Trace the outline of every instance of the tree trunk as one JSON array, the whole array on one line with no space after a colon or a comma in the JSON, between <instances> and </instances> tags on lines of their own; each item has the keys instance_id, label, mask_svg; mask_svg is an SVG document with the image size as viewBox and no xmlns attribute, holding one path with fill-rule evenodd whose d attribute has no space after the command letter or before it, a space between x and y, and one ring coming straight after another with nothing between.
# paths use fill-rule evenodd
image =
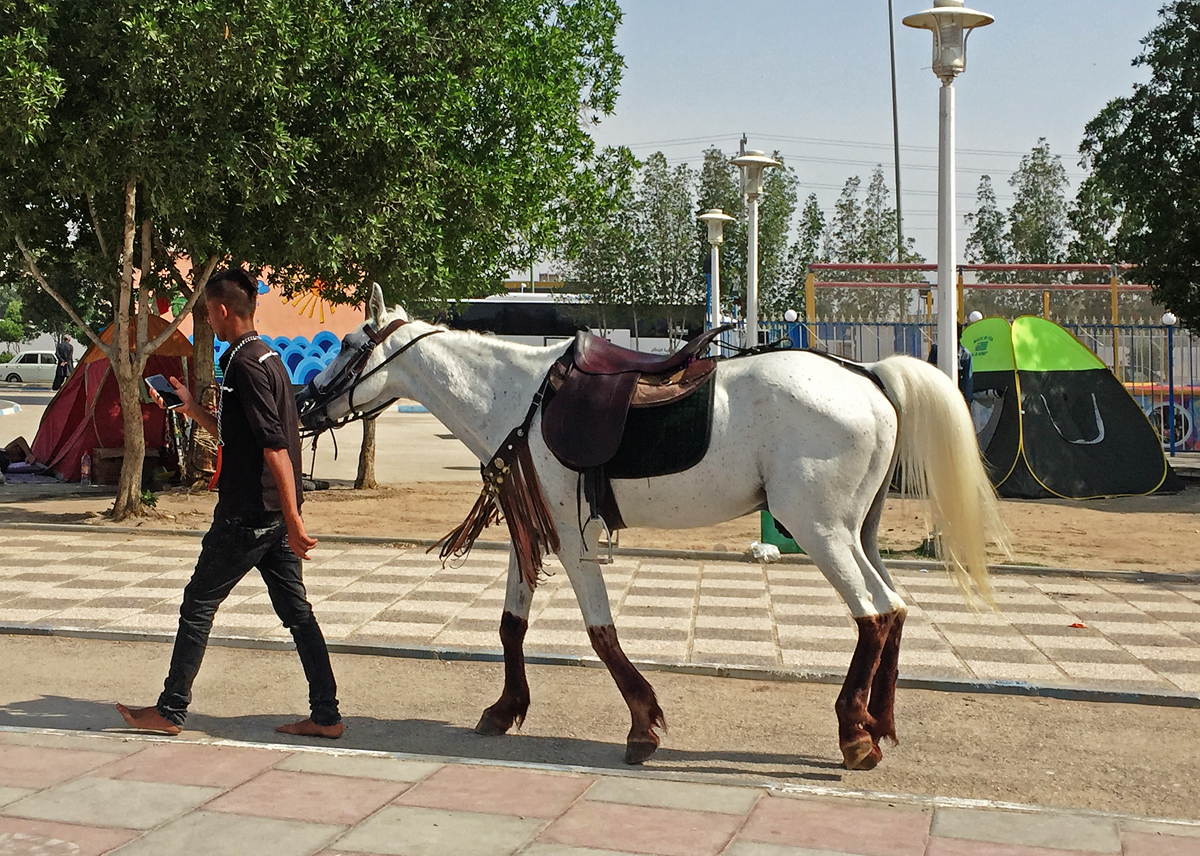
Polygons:
<instances>
[{"instance_id":1,"label":"tree trunk","mask_svg":"<svg viewBox=\"0 0 1200 856\"><path fill-rule=\"evenodd\" d=\"M119 521L142 514L143 509L141 498L142 473L146 447L142 417L140 393L141 373L118 369L114 362L113 369L118 387L124 435L124 455L113 510L113 521Z\"/></svg>"},{"instance_id":2,"label":"tree trunk","mask_svg":"<svg viewBox=\"0 0 1200 856\"><path fill-rule=\"evenodd\" d=\"M375 474L376 428L376 417L362 420L363 428L363 438L358 463L358 470L354 487L358 489L375 489L377 485Z\"/></svg>"},{"instance_id":3,"label":"tree trunk","mask_svg":"<svg viewBox=\"0 0 1200 856\"><path fill-rule=\"evenodd\" d=\"M206 301L202 298L197 300L192 310L193 324L193 378L192 391L194 396L198 401L204 389L215 381L214 336L208 317Z\"/></svg>"}]
</instances>

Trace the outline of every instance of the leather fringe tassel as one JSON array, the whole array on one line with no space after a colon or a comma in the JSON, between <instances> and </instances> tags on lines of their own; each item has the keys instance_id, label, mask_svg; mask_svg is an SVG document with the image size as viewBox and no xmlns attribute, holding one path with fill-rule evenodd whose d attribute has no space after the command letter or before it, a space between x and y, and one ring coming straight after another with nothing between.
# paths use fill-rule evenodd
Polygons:
<instances>
[{"instance_id":1,"label":"leather fringe tassel","mask_svg":"<svg viewBox=\"0 0 1200 856\"><path fill-rule=\"evenodd\" d=\"M528 422L512 431L488 464L482 468L483 488L472 509L461 524L437 542L427 553L440 545L440 558L445 562L451 558L465 558L485 528L503 519L507 524L521 574L531 590L535 588L543 569L543 558L548 553L557 553L560 546L556 528L536 474L529 447Z\"/></svg>"}]
</instances>

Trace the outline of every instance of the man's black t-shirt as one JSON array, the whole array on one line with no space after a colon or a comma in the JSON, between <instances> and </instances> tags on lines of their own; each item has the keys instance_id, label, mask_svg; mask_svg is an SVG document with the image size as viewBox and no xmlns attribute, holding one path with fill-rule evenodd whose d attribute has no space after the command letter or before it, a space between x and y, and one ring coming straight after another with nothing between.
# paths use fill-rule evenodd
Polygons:
<instances>
[{"instance_id":1,"label":"man's black t-shirt","mask_svg":"<svg viewBox=\"0 0 1200 856\"><path fill-rule=\"evenodd\" d=\"M280 511L281 506L275 480L264 458L263 449L287 449L292 463L298 507L303 501L301 481L300 448L297 411L289 376L277 353L260 340L245 341L257 334L249 333L231 343L221 361L223 377L219 415L222 446L218 501L214 516L216 520L254 517L265 511Z\"/></svg>"}]
</instances>

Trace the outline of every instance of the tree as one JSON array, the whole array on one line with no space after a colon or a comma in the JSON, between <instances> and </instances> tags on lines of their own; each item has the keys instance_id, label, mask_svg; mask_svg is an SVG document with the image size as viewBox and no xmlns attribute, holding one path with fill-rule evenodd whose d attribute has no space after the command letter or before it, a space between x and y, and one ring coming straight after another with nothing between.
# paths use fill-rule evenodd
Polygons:
<instances>
[{"instance_id":1,"label":"tree","mask_svg":"<svg viewBox=\"0 0 1200 856\"><path fill-rule=\"evenodd\" d=\"M793 169L784 164L784 167L770 169L765 172L763 191L759 201L759 276L758 283L760 316L764 318L781 318L784 311L795 302L795 295L802 291L803 275L798 271L789 246L793 218L797 207L798 180ZM777 151L772 156L783 163L783 157Z\"/></svg>"},{"instance_id":2,"label":"tree","mask_svg":"<svg viewBox=\"0 0 1200 856\"><path fill-rule=\"evenodd\" d=\"M670 169L662 152L650 156L642 167L636 205L635 238L647 255L646 278L630 298L632 306L651 305L662 308L667 314L668 337L674 345L676 308L704 302L704 282L701 270L696 264L697 238L693 191L696 177L685 163Z\"/></svg>"},{"instance_id":3,"label":"tree","mask_svg":"<svg viewBox=\"0 0 1200 856\"><path fill-rule=\"evenodd\" d=\"M570 305L577 322L608 331L617 307L630 304L640 282L648 276L648 257L634 236L637 214L634 187L639 164L627 148L606 148L596 160L595 170L599 184L606 189L604 197L587 196L582 202L592 205L592 210L575 219L566 230L564 239L568 260L564 265L565 277L578 283L585 296L586 303Z\"/></svg>"},{"instance_id":4,"label":"tree","mask_svg":"<svg viewBox=\"0 0 1200 856\"><path fill-rule=\"evenodd\" d=\"M1160 8L1160 22L1142 41L1143 49L1133 64L1148 68L1150 80L1134 86L1132 94L1112 100L1086 127L1080 150L1084 168L1091 168L1122 214L1115 241L1121 256L1138 265L1138 276L1153 285L1154 300L1172 309L1187 327L1200 333L1200 276L1197 271L1200 248L1200 145L1196 130L1200 107L1200 0L1174 0Z\"/></svg>"},{"instance_id":5,"label":"tree","mask_svg":"<svg viewBox=\"0 0 1200 856\"><path fill-rule=\"evenodd\" d=\"M1045 138L1040 138L1030 153L1023 157L1018 168L1010 178L1009 183L1014 189L1014 201L1008 216L1008 239L1014 263L1048 264L1061 262L1065 256L1068 233L1066 191L1068 182L1060 157L1051 153Z\"/></svg>"},{"instance_id":6,"label":"tree","mask_svg":"<svg viewBox=\"0 0 1200 856\"><path fill-rule=\"evenodd\" d=\"M742 293L746 280L747 238L746 204L741 188L738 170L730 162L730 158L717 148L710 148L704 152L704 160L700 170L697 211L701 212L716 208L736 219L724 227L720 258L720 280L723 296L720 312L728 315L731 311L734 296ZM709 255L710 246L707 241L707 227L698 221L696 229L699 240L699 267L703 270L704 261Z\"/></svg>"},{"instance_id":7,"label":"tree","mask_svg":"<svg viewBox=\"0 0 1200 856\"><path fill-rule=\"evenodd\" d=\"M1070 241L1067 253L1069 261L1075 263L1088 263L1111 264L1117 260L1119 254L1116 246L1117 230L1121 220L1120 207L1110 191L1096 175L1090 175L1080 185L1075 198L1068 211L1067 217L1073 236Z\"/></svg>"},{"instance_id":8,"label":"tree","mask_svg":"<svg viewBox=\"0 0 1200 856\"><path fill-rule=\"evenodd\" d=\"M593 147L579 119L611 111L622 62L612 45L619 11L611 0L422 0L348 4L332 0L224 0L187 6L164 0L135 0L129 8L71 0L46 0L33 6L0 0L18 38L5 38L0 47L14 73L0 88L0 236L25 269L111 359L121 395L127 447L113 515L120 518L139 510L140 468L144 452L137 405L141 369L158 342L145 335L152 297L175 291L189 296L165 337L194 306L211 271L225 259L263 269L289 292L319 284L325 296L358 303L367 282L380 281L393 299L438 298L461 290L491 290L512 261L528 257L511 236L529 235L528 248L552 241L573 213L564 200L598 192L594 175L586 166ZM117 334L105 345L78 309L56 289L42 262L63 262L83 281L99 283L110 300Z\"/></svg>"},{"instance_id":9,"label":"tree","mask_svg":"<svg viewBox=\"0 0 1200 856\"><path fill-rule=\"evenodd\" d=\"M990 176L982 175L977 190L975 211L964 215L964 220L970 231L965 247L965 259L970 263L993 264L1006 264L1012 262L1008 234L1008 216L999 209ZM1017 290L969 290L965 296L970 310L977 310L986 315L1001 315L1013 317L1029 310L1031 295ZM984 271L977 274L978 281L986 283L1012 282L1013 278L1005 272Z\"/></svg>"},{"instance_id":10,"label":"tree","mask_svg":"<svg viewBox=\"0 0 1200 856\"><path fill-rule=\"evenodd\" d=\"M0 315L0 345L15 345L26 339L28 335L28 330L22 322L21 309L21 303L19 299L11 298ZM10 352L10 347L4 347L3 351Z\"/></svg>"},{"instance_id":11,"label":"tree","mask_svg":"<svg viewBox=\"0 0 1200 856\"><path fill-rule=\"evenodd\" d=\"M990 175L982 175L978 184L975 211L964 215L964 220L970 231L965 247L965 258L969 263L986 264L1008 264L1009 254L1006 231L1006 216L999 210ZM993 274L985 272L980 275L981 280L989 282L1001 281L993 278Z\"/></svg>"},{"instance_id":12,"label":"tree","mask_svg":"<svg viewBox=\"0 0 1200 856\"><path fill-rule=\"evenodd\" d=\"M825 236L825 254L832 261L847 263L885 263L897 261L895 254L896 212L888 203L889 194L881 167L877 166L873 172L864 202L859 201L861 179L857 176L847 179L835 207L835 212ZM839 288L820 290L820 314L824 317L854 317L884 320L902 317L911 297L906 289L888 288ZM869 281L877 277L872 272L851 272L840 274L848 281ZM912 250L911 239L901 263L920 261L921 257Z\"/></svg>"},{"instance_id":13,"label":"tree","mask_svg":"<svg viewBox=\"0 0 1200 856\"><path fill-rule=\"evenodd\" d=\"M294 164L308 155L307 141L292 134L287 122L308 96L301 81L314 56L324 52L332 34L325 0L281 6L269 0L220 7L147 0L124 7L71 0L48 0L35 6L18 5L6 19L30 35L22 46L5 46L41 85L21 89L44 93L15 116L0 109L0 214L10 268L19 267L62 307L73 323L109 358L119 390L126 446L113 514L117 520L139 512L144 439L140 415L141 374L147 358L179 325L225 251L226 208L256 211L286 193ZM169 327L153 339L147 334L153 294L163 294L171 285L164 272L186 254L193 260L190 302ZM111 306L114 334L106 341L56 283L60 280L97 283Z\"/></svg>"}]
</instances>

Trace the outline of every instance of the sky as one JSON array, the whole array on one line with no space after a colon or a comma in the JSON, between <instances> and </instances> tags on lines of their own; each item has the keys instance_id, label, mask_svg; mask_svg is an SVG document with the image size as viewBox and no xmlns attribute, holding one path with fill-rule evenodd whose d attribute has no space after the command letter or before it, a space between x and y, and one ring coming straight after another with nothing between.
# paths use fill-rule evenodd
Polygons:
<instances>
[{"instance_id":1,"label":"sky","mask_svg":"<svg viewBox=\"0 0 1200 856\"><path fill-rule=\"evenodd\" d=\"M639 158L661 150L671 163L701 164L703 150L713 145L734 154L744 132L750 149L779 150L798 174L800 200L815 192L828 216L847 177L860 175L865 185L875 164L882 164L889 188L894 192L887 0L737 0L620 0L624 15L617 42L626 64L615 111L591 131L599 145L628 145ZM1112 98L1125 95L1149 74L1131 64L1141 49L1140 40L1156 25L1159 0L972 0L966 4L995 16L995 23L972 33L967 43L967 70L956 80L957 186L960 249L967 236L960 214L972 210L980 175L990 174L1002 209L1013 199L1007 179L1041 136L1061 158L1074 189L1083 175L1077 152L1085 124ZM900 18L932 6L932 0L894 0L904 234L914 237L917 250L932 262L936 254L938 79L931 73L932 33L903 26Z\"/></svg>"}]
</instances>

